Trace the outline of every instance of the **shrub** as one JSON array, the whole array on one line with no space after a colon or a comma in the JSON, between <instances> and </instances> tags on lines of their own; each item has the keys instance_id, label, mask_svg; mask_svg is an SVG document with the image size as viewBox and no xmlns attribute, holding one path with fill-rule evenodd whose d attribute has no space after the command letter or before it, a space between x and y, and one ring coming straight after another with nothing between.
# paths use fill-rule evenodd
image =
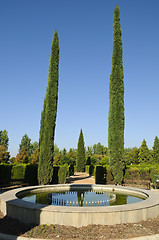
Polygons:
<instances>
[{"instance_id":1,"label":"shrub","mask_svg":"<svg viewBox=\"0 0 159 240\"><path fill-rule=\"evenodd\" d=\"M0 164L0 183L2 184L6 184L10 183L11 177L11 173L12 165L8 164Z\"/></svg>"},{"instance_id":2,"label":"shrub","mask_svg":"<svg viewBox=\"0 0 159 240\"><path fill-rule=\"evenodd\" d=\"M16 164L18 165L13 165L11 172L11 179L12 181L16 181L19 180L24 181L25 177L25 174L26 164Z\"/></svg>"},{"instance_id":3,"label":"shrub","mask_svg":"<svg viewBox=\"0 0 159 240\"><path fill-rule=\"evenodd\" d=\"M58 176L59 166L53 166L53 174L52 183L54 184L58 184Z\"/></svg>"},{"instance_id":4,"label":"shrub","mask_svg":"<svg viewBox=\"0 0 159 240\"><path fill-rule=\"evenodd\" d=\"M106 174L106 168L102 166L96 165L94 170L95 184L105 184L106 182L106 178L104 178L104 174Z\"/></svg>"},{"instance_id":5,"label":"shrub","mask_svg":"<svg viewBox=\"0 0 159 240\"><path fill-rule=\"evenodd\" d=\"M66 183L66 178L68 170L68 166L69 165L65 164L64 165L59 167L58 176L58 182L59 184L63 184Z\"/></svg>"},{"instance_id":6,"label":"shrub","mask_svg":"<svg viewBox=\"0 0 159 240\"><path fill-rule=\"evenodd\" d=\"M74 165L69 165L69 176L73 176L74 174Z\"/></svg>"},{"instance_id":7,"label":"shrub","mask_svg":"<svg viewBox=\"0 0 159 240\"><path fill-rule=\"evenodd\" d=\"M106 170L106 184L110 184L114 183L113 176L111 172L110 167L111 166L108 165L104 166Z\"/></svg>"},{"instance_id":8,"label":"shrub","mask_svg":"<svg viewBox=\"0 0 159 240\"><path fill-rule=\"evenodd\" d=\"M85 170L91 177L94 173L94 166L92 165L85 165Z\"/></svg>"},{"instance_id":9,"label":"shrub","mask_svg":"<svg viewBox=\"0 0 159 240\"><path fill-rule=\"evenodd\" d=\"M26 182L30 185L37 185L38 183L37 179L37 175L38 165L36 164L27 164L25 170L25 182Z\"/></svg>"}]
</instances>

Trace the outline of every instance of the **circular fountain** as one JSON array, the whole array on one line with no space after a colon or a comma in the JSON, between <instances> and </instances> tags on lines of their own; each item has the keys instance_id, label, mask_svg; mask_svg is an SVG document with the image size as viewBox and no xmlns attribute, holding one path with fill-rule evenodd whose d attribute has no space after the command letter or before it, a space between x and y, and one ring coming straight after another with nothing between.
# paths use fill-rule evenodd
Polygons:
<instances>
[{"instance_id":1,"label":"circular fountain","mask_svg":"<svg viewBox=\"0 0 159 240\"><path fill-rule=\"evenodd\" d=\"M3 213L3 214L19 220L26 223L45 224L55 224L77 226L75 227L85 226L91 224L95 224L110 225L124 223L132 223L157 217L159 214L159 193L154 191L132 188L119 186L105 185L87 185L64 184L60 185L51 185L28 187L11 190L0 195L1 200L0 203L0 209ZM123 196L129 196L134 198L133 203L130 203L124 200L124 203L118 203L124 205L116 205L120 195ZM91 197L85 198L88 192ZM32 200L27 201L26 197L30 197ZM37 203L37 198L41 199L39 203ZM41 198L37 197L39 193ZM121 199L128 199L124 197ZM47 200L47 203L43 200ZM52 205L48 205L49 202Z\"/></svg>"}]
</instances>

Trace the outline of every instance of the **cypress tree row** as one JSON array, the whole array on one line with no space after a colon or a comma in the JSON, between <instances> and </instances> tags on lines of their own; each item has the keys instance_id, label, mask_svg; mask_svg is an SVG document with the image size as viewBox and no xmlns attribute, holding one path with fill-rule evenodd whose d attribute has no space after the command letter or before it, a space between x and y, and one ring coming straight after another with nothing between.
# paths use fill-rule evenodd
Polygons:
<instances>
[{"instance_id":1,"label":"cypress tree row","mask_svg":"<svg viewBox=\"0 0 159 240\"><path fill-rule=\"evenodd\" d=\"M85 154L84 139L82 129L81 129L78 142L77 155L77 164L76 162L77 167L77 171L80 172L84 172L86 159L85 158Z\"/></svg>"},{"instance_id":2,"label":"cypress tree row","mask_svg":"<svg viewBox=\"0 0 159 240\"><path fill-rule=\"evenodd\" d=\"M112 68L110 77L109 90L109 105L108 128L108 141L109 157L110 165L113 176L116 183L120 184L123 178L124 160L124 79L123 72L122 49L121 29L120 24L120 15L119 8L116 4L114 12L113 36L113 47L112 64Z\"/></svg>"},{"instance_id":3,"label":"cypress tree row","mask_svg":"<svg viewBox=\"0 0 159 240\"><path fill-rule=\"evenodd\" d=\"M41 125L40 132L39 147L40 151L39 152L38 176L38 180L39 184L47 184L51 183L53 175L53 166L54 144L55 127L56 123L57 106L58 94L58 89L59 67L59 45L58 34L56 30L53 37L53 38L51 50L51 53L49 65L48 82L46 94L44 101L42 114L41 117Z\"/></svg>"}]
</instances>

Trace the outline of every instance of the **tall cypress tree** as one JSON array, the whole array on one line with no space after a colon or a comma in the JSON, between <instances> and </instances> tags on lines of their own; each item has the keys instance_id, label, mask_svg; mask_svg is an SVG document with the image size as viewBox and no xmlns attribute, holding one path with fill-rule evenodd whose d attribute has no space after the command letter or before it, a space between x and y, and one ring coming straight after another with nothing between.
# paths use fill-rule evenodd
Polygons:
<instances>
[{"instance_id":1,"label":"tall cypress tree","mask_svg":"<svg viewBox=\"0 0 159 240\"><path fill-rule=\"evenodd\" d=\"M86 159L85 158L85 154L84 139L82 129L81 129L78 142L77 157L77 164L76 162L77 167L77 171L80 172L84 172Z\"/></svg>"},{"instance_id":2,"label":"tall cypress tree","mask_svg":"<svg viewBox=\"0 0 159 240\"><path fill-rule=\"evenodd\" d=\"M159 139L156 135L154 142L152 154L152 158L154 163L159 163Z\"/></svg>"},{"instance_id":3,"label":"tall cypress tree","mask_svg":"<svg viewBox=\"0 0 159 240\"><path fill-rule=\"evenodd\" d=\"M48 81L48 82L46 94L44 101L42 114L41 117L41 126L40 131L39 150L40 148L39 154L38 175L38 180L39 184L47 184L51 183L53 174L53 166L54 144L54 140L57 110L58 90L59 67L59 45L58 34L56 30L53 37L50 60L49 66Z\"/></svg>"},{"instance_id":4,"label":"tall cypress tree","mask_svg":"<svg viewBox=\"0 0 159 240\"><path fill-rule=\"evenodd\" d=\"M124 79L123 72L122 49L121 29L120 24L120 15L119 8L116 4L114 12L113 36L113 47L112 64L112 68L110 77L109 90L109 106L108 129L108 139L109 157L110 165L112 173L114 177L115 183L121 183L123 178L124 160Z\"/></svg>"}]
</instances>

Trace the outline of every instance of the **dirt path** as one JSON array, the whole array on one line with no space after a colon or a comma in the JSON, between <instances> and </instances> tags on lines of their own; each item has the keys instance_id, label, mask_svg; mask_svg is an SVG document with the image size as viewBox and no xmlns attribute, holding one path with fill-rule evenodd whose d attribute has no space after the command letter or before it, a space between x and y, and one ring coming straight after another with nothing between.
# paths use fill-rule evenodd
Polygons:
<instances>
[{"instance_id":1,"label":"dirt path","mask_svg":"<svg viewBox=\"0 0 159 240\"><path fill-rule=\"evenodd\" d=\"M74 176L68 177L66 183L75 184L95 184L95 181L93 176L91 176L85 172L75 172Z\"/></svg>"}]
</instances>

